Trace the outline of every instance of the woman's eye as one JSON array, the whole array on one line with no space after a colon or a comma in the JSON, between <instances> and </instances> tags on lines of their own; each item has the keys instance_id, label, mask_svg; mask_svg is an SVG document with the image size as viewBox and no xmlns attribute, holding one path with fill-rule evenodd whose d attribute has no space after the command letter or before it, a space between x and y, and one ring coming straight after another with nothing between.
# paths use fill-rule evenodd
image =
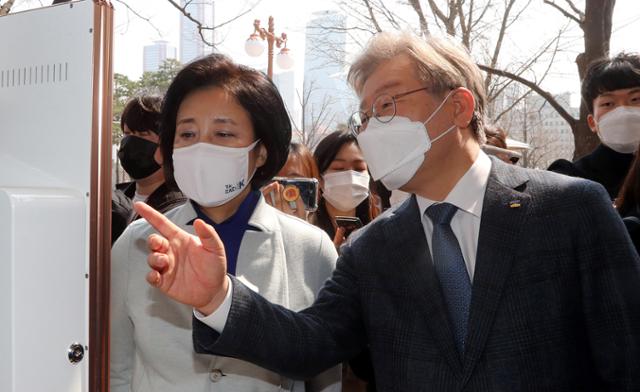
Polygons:
<instances>
[{"instance_id":1,"label":"woman's eye","mask_svg":"<svg viewBox=\"0 0 640 392\"><path fill-rule=\"evenodd\" d=\"M195 132L191 131L180 131L178 134L180 138L187 139L195 137Z\"/></svg>"},{"instance_id":2,"label":"woman's eye","mask_svg":"<svg viewBox=\"0 0 640 392\"><path fill-rule=\"evenodd\" d=\"M613 102L603 102L599 105L602 107L609 107L613 105Z\"/></svg>"},{"instance_id":3,"label":"woman's eye","mask_svg":"<svg viewBox=\"0 0 640 392\"><path fill-rule=\"evenodd\" d=\"M234 137L233 133L225 131L217 131L216 134L216 136L224 138Z\"/></svg>"}]
</instances>

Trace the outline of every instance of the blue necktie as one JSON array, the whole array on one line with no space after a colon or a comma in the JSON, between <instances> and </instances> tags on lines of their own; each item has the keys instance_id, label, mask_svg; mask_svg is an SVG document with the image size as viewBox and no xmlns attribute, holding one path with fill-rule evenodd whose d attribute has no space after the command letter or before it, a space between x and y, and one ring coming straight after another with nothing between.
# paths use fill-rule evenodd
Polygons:
<instances>
[{"instance_id":1,"label":"blue necktie","mask_svg":"<svg viewBox=\"0 0 640 392\"><path fill-rule=\"evenodd\" d=\"M426 213L433 223L432 246L433 261L438 276L449 315L449 319L453 329L455 341L460 354L464 354L464 346L467 333L467 325L472 291L470 279L460 247L449 223L459 208L449 203L437 203L427 208Z\"/></svg>"}]
</instances>

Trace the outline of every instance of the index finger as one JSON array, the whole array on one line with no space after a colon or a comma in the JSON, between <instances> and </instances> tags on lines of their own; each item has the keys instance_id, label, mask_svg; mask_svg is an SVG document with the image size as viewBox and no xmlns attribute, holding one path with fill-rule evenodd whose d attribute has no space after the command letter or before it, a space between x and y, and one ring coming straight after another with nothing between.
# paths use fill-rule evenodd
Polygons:
<instances>
[{"instance_id":1,"label":"index finger","mask_svg":"<svg viewBox=\"0 0 640 392\"><path fill-rule=\"evenodd\" d=\"M138 214L142 217L161 234L167 239L171 239L180 233L181 229L163 215L142 201L134 203L134 208Z\"/></svg>"}]
</instances>

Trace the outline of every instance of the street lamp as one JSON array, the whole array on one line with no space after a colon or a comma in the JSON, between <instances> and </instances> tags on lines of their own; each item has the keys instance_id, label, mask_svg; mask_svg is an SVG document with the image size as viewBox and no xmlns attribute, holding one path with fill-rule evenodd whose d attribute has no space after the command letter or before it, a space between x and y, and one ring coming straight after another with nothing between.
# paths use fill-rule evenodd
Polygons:
<instances>
[{"instance_id":1,"label":"street lamp","mask_svg":"<svg viewBox=\"0 0 640 392\"><path fill-rule=\"evenodd\" d=\"M268 60L267 75L271 80L273 76L273 57L274 45L279 48L282 48L277 57L277 62L280 68L285 69L291 68L294 64L294 60L290 53L290 50L286 47L287 43L287 36L284 32L280 36L276 36L274 26L274 19L271 15L269 18L268 30L260 27L260 20L254 20L254 32L250 35L245 44L245 49L246 53L253 57L259 57L264 51L264 47L261 41L266 40L268 45Z\"/></svg>"}]
</instances>

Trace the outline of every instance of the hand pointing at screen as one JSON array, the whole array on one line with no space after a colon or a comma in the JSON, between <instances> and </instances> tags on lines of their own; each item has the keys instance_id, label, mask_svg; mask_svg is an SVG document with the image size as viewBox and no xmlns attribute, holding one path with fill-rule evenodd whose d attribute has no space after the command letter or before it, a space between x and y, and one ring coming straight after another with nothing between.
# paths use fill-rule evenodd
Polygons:
<instances>
[{"instance_id":1,"label":"hand pointing at screen","mask_svg":"<svg viewBox=\"0 0 640 392\"><path fill-rule=\"evenodd\" d=\"M194 228L197 235L192 235L178 227L164 216L144 203L139 202L134 205L136 211L154 227L160 234L151 234L148 239L149 254L148 261L151 270L147 275L147 281L171 298L179 302L192 306L204 315L208 315L217 309L224 299L228 289L229 283L226 277L226 258L223 244L213 227L198 218L194 223Z\"/></svg>"}]
</instances>

